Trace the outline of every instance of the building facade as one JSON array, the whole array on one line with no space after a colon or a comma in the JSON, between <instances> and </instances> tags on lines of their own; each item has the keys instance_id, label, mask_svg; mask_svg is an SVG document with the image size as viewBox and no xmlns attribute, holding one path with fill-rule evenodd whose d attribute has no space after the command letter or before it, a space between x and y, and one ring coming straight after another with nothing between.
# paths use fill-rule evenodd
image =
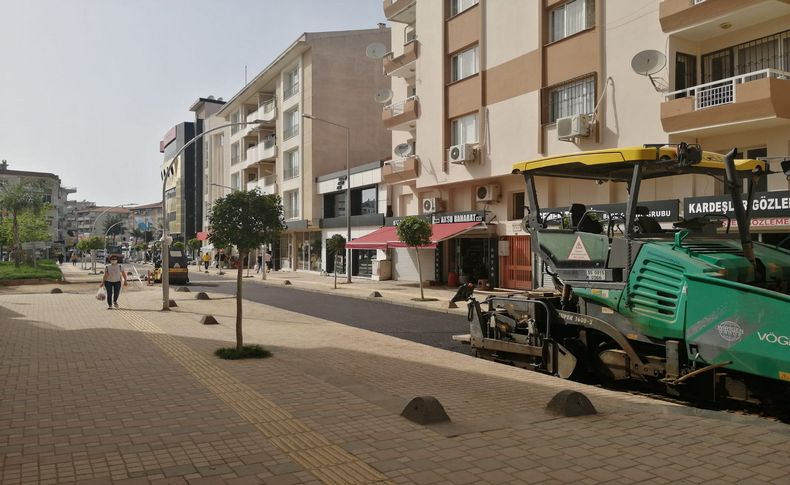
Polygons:
<instances>
[{"instance_id":1,"label":"building facade","mask_svg":"<svg viewBox=\"0 0 790 485\"><path fill-rule=\"evenodd\" d=\"M161 236L162 220L162 202L157 202L149 204L139 205L129 207L129 220L128 227L130 231L134 229L141 231L143 234L143 239L134 243L143 242L150 242L158 238L157 236Z\"/></svg>"},{"instance_id":2,"label":"building facade","mask_svg":"<svg viewBox=\"0 0 790 485\"><path fill-rule=\"evenodd\" d=\"M63 249L67 238L67 213L68 195L76 192L76 188L62 186L60 177L51 173L15 170L11 170L7 161L3 159L0 163L0 186L6 186L26 182L42 182L45 188L42 194L43 201L50 206L45 214L48 224L52 245L57 249Z\"/></svg>"},{"instance_id":3,"label":"building facade","mask_svg":"<svg viewBox=\"0 0 790 485\"><path fill-rule=\"evenodd\" d=\"M380 61L366 56L367 47L375 43L389 46L390 31L381 26L375 29L303 34L218 111L216 120L207 120L206 125L258 121L247 125L234 125L225 132L218 132L209 139L210 166L224 166L224 173L211 167L211 179L230 188L214 186L206 193L206 207L229 190L254 190L279 194L282 198L288 230L273 248L273 261L277 269L316 271L326 270L322 227L324 194L317 191L316 180L346 168L347 152L352 169L385 158L391 149L391 136L384 126L379 109L373 100L377 92L388 88L390 80L382 73ZM310 114L314 119L305 119L302 114ZM350 146L346 147L348 129Z\"/></svg>"},{"instance_id":4,"label":"building facade","mask_svg":"<svg viewBox=\"0 0 790 485\"><path fill-rule=\"evenodd\" d=\"M198 203L202 189L202 165L197 165L195 156L196 150L194 145L190 145L177 156L176 155L188 141L195 137L195 122L183 122L173 127L168 131L160 142L160 151L163 155L164 160L161 168L162 173L168 171L169 175L164 181L164 214L167 234L173 237L175 241L185 242L194 237L198 231L202 229L202 204Z\"/></svg>"},{"instance_id":5,"label":"building facade","mask_svg":"<svg viewBox=\"0 0 790 485\"><path fill-rule=\"evenodd\" d=\"M725 151L737 145L745 156L780 156L790 153L788 51L789 3L776 0L635 2L623 0L545 0L537 3L514 0L384 0L383 9L392 24L392 52L383 57L383 68L392 80L393 100L382 108L383 121L393 134L393 155L383 169L383 180L389 184L393 216L422 215L434 222L435 231L448 237L424 254L435 270L421 276L428 280L482 279L492 286L529 289L536 280L529 239L520 226L525 211L523 179L510 174L513 162L575 151L671 142L700 143L705 150ZM543 179L537 181L541 207L566 210L572 202L601 205L626 201L625 184ZM723 188L706 177L688 176L644 182L640 198L674 204L674 218L683 214L682 198L722 195ZM417 278L399 260L408 257L401 249L390 249L394 277ZM788 190L784 175L770 175L764 190ZM643 51L659 52L648 74L637 61L648 56ZM478 219L481 223L470 228L460 223Z\"/></svg>"}]
</instances>

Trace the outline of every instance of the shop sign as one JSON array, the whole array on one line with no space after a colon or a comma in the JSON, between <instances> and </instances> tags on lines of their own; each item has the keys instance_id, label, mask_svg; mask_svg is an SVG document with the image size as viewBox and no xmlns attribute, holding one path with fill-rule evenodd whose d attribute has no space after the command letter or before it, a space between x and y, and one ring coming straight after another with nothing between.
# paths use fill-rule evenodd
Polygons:
<instances>
[{"instance_id":1,"label":"shop sign","mask_svg":"<svg viewBox=\"0 0 790 485\"><path fill-rule=\"evenodd\" d=\"M649 211L648 216L653 218L660 222L674 222L680 220L679 211L679 200L675 199L673 200L645 201L639 201L637 205L646 207ZM627 204L625 203L614 203L610 204L587 205L587 211L599 211L604 214L608 214L615 218L624 218ZM550 208L541 210L541 217L545 219L548 215L548 220L553 220L558 219L559 214L565 215L569 215L569 207L562 208Z\"/></svg>"},{"instance_id":2,"label":"shop sign","mask_svg":"<svg viewBox=\"0 0 790 485\"><path fill-rule=\"evenodd\" d=\"M431 224L442 224L468 222L483 222L484 218L484 212L459 212L457 213L449 213L433 214L431 218Z\"/></svg>"},{"instance_id":3,"label":"shop sign","mask_svg":"<svg viewBox=\"0 0 790 485\"><path fill-rule=\"evenodd\" d=\"M771 227L786 226L790 225L790 217L777 217L773 218L757 218L751 220L751 227ZM738 226L736 218L731 218L731 227L736 227ZM726 228L726 221L725 226Z\"/></svg>"},{"instance_id":4,"label":"shop sign","mask_svg":"<svg viewBox=\"0 0 790 485\"><path fill-rule=\"evenodd\" d=\"M750 216L764 218L790 216L790 191L774 191L770 192L763 192L754 194L751 206ZM693 197L684 199L684 210L685 218L688 219L706 214L721 214L734 215L733 201L729 195L721 196ZM742 195L745 210L747 204L746 195Z\"/></svg>"}]
</instances>

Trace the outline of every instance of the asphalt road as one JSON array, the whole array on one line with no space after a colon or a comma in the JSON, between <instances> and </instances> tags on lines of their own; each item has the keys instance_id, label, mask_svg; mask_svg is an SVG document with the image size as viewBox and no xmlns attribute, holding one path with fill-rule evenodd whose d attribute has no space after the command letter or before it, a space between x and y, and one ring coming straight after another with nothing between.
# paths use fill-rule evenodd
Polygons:
<instances>
[{"instance_id":1,"label":"asphalt road","mask_svg":"<svg viewBox=\"0 0 790 485\"><path fill-rule=\"evenodd\" d=\"M466 354L470 353L469 346L451 340L453 335L468 333L469 324L464 316L447 314L386 303L305 291L289 287L281 287L251 283L244 286L244 299L295 312L424 344ZM190 266L189 287L195 290L223 293L234 295L236 282L191 270L194 266Z\"/></svg>"}]
</instances>

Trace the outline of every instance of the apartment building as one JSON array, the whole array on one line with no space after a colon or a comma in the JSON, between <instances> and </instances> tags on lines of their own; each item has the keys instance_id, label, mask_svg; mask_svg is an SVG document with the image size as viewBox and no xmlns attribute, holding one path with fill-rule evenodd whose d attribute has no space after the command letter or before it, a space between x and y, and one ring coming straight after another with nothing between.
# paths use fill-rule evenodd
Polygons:
<instances>
[{"instance_id":1,"label":"apartment building","mask_svg":"<svg viewBox=\"0 0 790 485\"><path fill-rule=\"evenodd\" d=\"M4 159L0 163L0 186L11 185L31 181L42 181L46 188L42 196L44 202L49 204L50 208L45 215L48 222L53 247L62 250L68 236L67 231L67 211L68 195L77 192L76 188L62 186L60 177L51 173L8 169L9 163Z\"/></svg>"},{"instance_id":2,"label":"apartment building","mask_svg":"<svg viewBox=\"0 0 790 485\"><path fill-rule=\"evenodd\" d=\"M91 202L85 205L79 204L73 208L73 217L76 222L76 230L79 238L86 238L92 236L98 236L102 237L110 227L113 222L120 220L123 231L121 234L116 235L116 242L123 242L128 241L129 236L131 211L127 208L123 207L115 207L97 206Z\"/></svg>"},{"instance_id":3,"label":"apartment building","mask_svg":"<svg viewBox=\"0 0 790 485\"><path fill-rule=\"evenodd\" d=\"M201 230L197 232L196 237L204 242L204 251L209 251L214 248L207 241L210 230L209 217L212 202L218 198L227 194L230 189L227 162L229 158L229 150L226 146L225 140L229 139L231 129L223 126L228 123L216 114L226 102L220 97L209 96L204 98L200 98L190 107L190 111L195 112L195 122L198 133L204 134L200 141L196 143L196 153L197 163L202 166L201 197L196 197L196 203L202 205L201 211L202 221Z\"/></svg>"},{"instance_id":4,"label":"apartment building","mask_svg":"<svg viewBox=\"0 0 790 485\"><path fill-rule=\"evenodd\" d=\"M194 237L202 227L203 218L202 213L202 203L196 203L200 198L202 191L202 174L203 166L196 164L196 149L194 145L189 146L176 156L185 144L195 137L195 122L183 122L173 127L168 131L160 142L160 151L163 155L164 160L161 166L161 173L170 173L164 181L164 193L163 210L167 234L171 235L175 241L185 242Z\"/></svg>"},{"instance_id":5,"label":"apartment building","mask_svg":"<svg viewBox=\"0 0 790 485\"><path fill-rule=\"evenodd\" d=\"M737 145L747 156L782 155L789 153L787 51L788 3L776 0L728 1L543 0L537 3L514 0L384 0L383 9L392 26L392 52L383 58L384 71L392 78L393 101L381 108L385 124L393 133L393 158L383 167L383 178L390 186L394 225L401 216L422 214L433 223L436 248L425 250L423 266L435 269L421 278L439 281L487 280L489 285L513 288L532 288L534 273L529 238L519 226L524 214L523 178L510 175L512 163L542 156L611 147L685 141L702 144L705 150L722 151ZM572 202L600 205L623 203L627 198L624 184L538 179L541 207L565 211ZM680 199L720 195L724 189L709 178L692 176L644 182L640 196L667 210L666 225L684 212ZM393 247L388 252L396 279L416 279L415 267L407 251ZM656 51L669 62L658 62L649 77L634 71L631 59L644 50ZM788 189L783 175L771 175L766 188Z\"/></svg>"},{"instance_id":6,"label":"apartment building","mask_svg":"<svg viewBox=\"0 0 790 485\"><path fill-rule=\"evenodd\" d=\"M352 169L386 158L391 149L391 136L381 119L380 108L373 100L377 91L388 88L389 80L382 72L380 61L366 56L366 48L374 42L389 46L390 30L382 26L374 29L303 34L221 108L212 123L251 123L231 126L226 133L216 133L209 141L213 165L226 167L224 173L213 167L212 177L233 190L258 190L281 195L288 229L272 250L275 269L317 271L326 270L325 251L321 222L324 217L324 202L329 194L317 191L317 179L345 169L348 155ZM345 186L336 182L334 191L339 207L332 217L338 217L345 208ZM207 204L223 193L223 186L207 193ZM354 219L360 224L368 224L368 220Z\"/></svg>"}]
</instances>

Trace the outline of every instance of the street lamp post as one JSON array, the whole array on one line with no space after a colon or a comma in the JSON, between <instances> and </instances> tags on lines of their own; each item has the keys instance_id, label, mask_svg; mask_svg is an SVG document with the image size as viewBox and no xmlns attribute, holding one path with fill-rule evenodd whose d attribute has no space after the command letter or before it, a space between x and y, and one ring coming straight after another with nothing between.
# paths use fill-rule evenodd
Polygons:
<instances>
[{"instance_id":1,"label":"street lamp post","mask_svg":"<svg viewBox=\"0 0 790 485\"><path fill-rule=\"evenodd\" d=\"M303 113L304 118L325 123L344 129L346 132L346 172L345 209L347 232L346 242L351 242L351 186L350 149L350 128L309 114ZM346 283L351 284L351 249L346 246Z\"/></svg>"},{"instance_id":2,"label":"street lamp post","mask_svg":"<svg viewBox=\"0 0 790 485\"><path fill-rule=\"evenodd\" d=\"M167 228L168 226L165 193L165 189L168 177L174 175L174 170L171 163L161 174L163 180L162 185L162 259L162 311L169 311L169 249L170 239L167 235ZM205 135L231 126L257 124L263 123L263 120L257 120L229 123L204 131L188 141L172 155L171 160L175 160L190 146Z\"/></svg>"},{"instance_id":3,"label":"street lamp post","mask_svg":"<svg viewBox=\"0 0 790 485\"><path fill-rule=\"evenodd\" d=\"M125 204L121 204L107 208L96 217L93 222L91 226L91 230L90 235L93 236L96 228L96 224L101 217L112 209L125 207L128 206L133 206L138 205L135 203L129 203ZM93 274L96 274L95 250L91 250L91 263ZM106 235L105 237L105 250L106 248Z\"/></svg>"}]
</instances>

